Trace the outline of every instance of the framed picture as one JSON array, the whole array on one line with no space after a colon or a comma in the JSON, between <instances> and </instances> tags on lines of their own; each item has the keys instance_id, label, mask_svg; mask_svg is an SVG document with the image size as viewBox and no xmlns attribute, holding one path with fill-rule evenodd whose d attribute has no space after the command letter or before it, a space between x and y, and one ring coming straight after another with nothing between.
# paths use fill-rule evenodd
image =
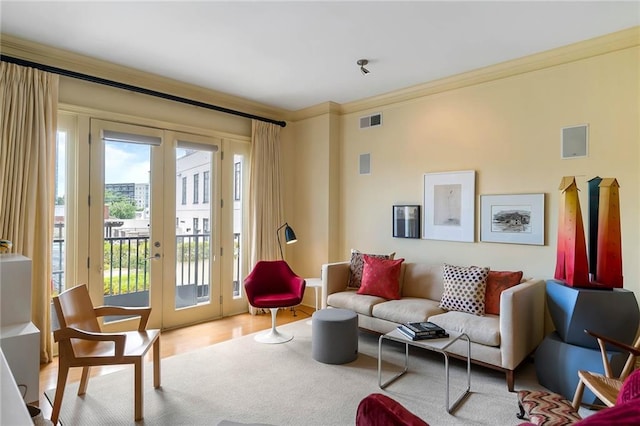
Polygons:
<instances>
[{"instance_id":1,"label":"framed picture","mask_svg":"<svg viewBox=\"0 0 640 426\"><path fill-rule=\"evenodd\" d=\"M521 244L544 245L544 193L536 194L490 195L481 195L481 241Z\"/></svg>"},{"instance_id":2,"label":"framed picture","mask_svg":"<svg viewBox=\"0 0 640 426\"><path fill-rule=\"evenodd\" d=\"M423 238L428 239L470 242L475 241L475 170L454 172L428 173L424 175L424 209Z\"/></svg>"},{"instance_id":3,"label":"framed picture","mask_svg":"<svg viewBox=\"0 0 640 426\"><path fill-rule=\"evenodd\" d=\"M420 238L420 222L421 218L420 213L420 205L393 205L393 237L402 238Z\"/></svg>"}]
</instances>

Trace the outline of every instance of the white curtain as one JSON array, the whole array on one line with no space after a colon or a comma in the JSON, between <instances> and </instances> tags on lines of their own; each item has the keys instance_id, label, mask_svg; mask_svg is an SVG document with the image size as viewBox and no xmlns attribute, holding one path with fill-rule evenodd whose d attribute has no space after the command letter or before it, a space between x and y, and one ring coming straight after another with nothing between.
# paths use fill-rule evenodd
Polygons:
<instances>
[{"instance_id":1,"label":"white curtain","mask_svg":"<svg viewBox=\"0 0 640 426\"><path fill-rule=\"evenodd\" d=\"M40 331L41 346L40 355L41 363L52 361L52 343L50 338L51 258L52 253L56 132L59 76L45 72L12 64L0 62L0 99L2 106L0 117L1 140L0 149L0 239L12 240L13 246L12 252L21 254L32 259L32 321Z\"/></svg>"},{"instance_id":2,"label":"white curtain","mask_svg":"<svg viewBox=\"0 0 640 426\"><path fill-rule=\"evenodd\" d=\"M279 251L276 234L276 230L283 224L281 187L282 175L279 132L281 128L274 124L253 120L252 125L252 142L249 193L250 255L251 265L255 265L259 260L272 260L279 259Z\"/></svg>"}]
</instances>

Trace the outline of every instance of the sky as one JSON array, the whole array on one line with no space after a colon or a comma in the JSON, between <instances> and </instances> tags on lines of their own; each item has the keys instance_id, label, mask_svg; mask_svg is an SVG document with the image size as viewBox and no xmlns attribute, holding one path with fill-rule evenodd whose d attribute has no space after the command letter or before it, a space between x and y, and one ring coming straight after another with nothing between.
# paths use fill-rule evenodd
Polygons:
<instances>
[{"instance_id":1,"label":"sky","mask_svg":"<svg viewBox=\"0 0 640 426\"><path fill-rule=\"evenodd\" d=\"M133 143L114 142L109 141L105 143L105 183L149 183L150 159L150 145ZM57 174L56 197L61 197L65 195L66 159L67 134L61 130L58 134L56 159L57 163ZM179 157L185 155L185 149L177 149L176 155Z\"/></svg>"},{"instance_id":2,"label":"sky","mask_svg":"<svg viewBox=\"0 0 640 426\"><path fill-rule=\"evenodd\" d=\"M142 144L114 142L105 142L105 183L149 183L150 159L150 146Z\"/></svg>"}]
</instances>

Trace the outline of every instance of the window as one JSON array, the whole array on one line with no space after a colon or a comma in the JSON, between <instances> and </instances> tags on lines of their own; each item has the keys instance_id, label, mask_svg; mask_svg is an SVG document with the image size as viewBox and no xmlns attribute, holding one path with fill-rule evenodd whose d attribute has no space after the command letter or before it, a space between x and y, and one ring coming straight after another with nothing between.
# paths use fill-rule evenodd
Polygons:
<instances>
[{"instance_id":1,"label":"window","mask_svg":"<svg viewBox=\"0 0 640 426\"><path fill-rule=\"evenodd\" d=\"M209 190L210 192L209 183L209 171L204 171L203 174L203 203L208 203L209 201Z\"/></svg>"},{"instance_id":2,"label":"window","mask_svg":"<svg viewBox=\"0 0 640 426\"><path fill-rule=\"evenodd\" d=\"M207 218L203 218L203 232L206 234L208 234L210 230L209 229L209 219Z\"/></svg>"},{"instance_id":3,"label":"window","mask_svg":"<svg viewBox=\"0 0 640 426\"><path fill-rule=\"evenodd\" d=\"M182 205L186 205L187 201L187 177L182 177L182 194L181 192L182 199L181 203Z\"/></svg>"},{"instance_id":4,"label":"window","mask_svg":"<svg viewBox=\"0 0 640 426\"><path fill-rule=\"evenodd\" d=\"M195 234L199 233L199 219L197 218L193 218L193 233Z\"/></svg>"},{"instance_id":5,"label":"window","mask_svg":"<svg viewBox=\"0 0 640 426\"><path fill-rule=\"evenodd\" d=\"M194 174L193 177L193 204L198 204L199 202L199 174Z\"/></svg>"},{"instance_id":6,"label":"window","mask_svg":"<svg viewBox=\"0 0 640 426\"><path fill-rule=\"evenodd\" d=\"M234 165L234 199L235 201L239 201L241 197L241 162L235 162Z\"/></svg>"},{"instance_id":7,"label":"window","mask_svg":"<svg viewBox=\"0 0 640 426\"><path fill-rule=\"evenodd\" d=\"M68 131L60 126L57 132L56 145L56 156L54 190L55 191L54 214L54 228L52 258L52 277L53 295L56 295L65 289L65 256L66 234L65 224L66 220L66 181L67 177L66 172L66 151L67 141L70 135Z\"/></svg>"}]
</instances>

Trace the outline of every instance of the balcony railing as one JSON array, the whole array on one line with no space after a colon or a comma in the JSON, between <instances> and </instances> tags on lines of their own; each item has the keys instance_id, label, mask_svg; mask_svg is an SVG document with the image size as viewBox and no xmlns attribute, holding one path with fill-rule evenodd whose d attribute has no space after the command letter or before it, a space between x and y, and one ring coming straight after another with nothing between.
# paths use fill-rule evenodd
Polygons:
<instances>
[{"instance_id":1,"label":"balcony railing","mask_svg":"<svg viewBox=\"0 0 640 426\"><path fill-rule=\"evenodd\" d=\"M137 306L148 304L150 243L148 236L110 236L104 238L104 254L103 263L104 267L103 290L106 303L128 306ZM209 280L210 234L182 234L176 236L176 292L177 308L209 301ZM56 234L53 241L52 276L52 290L55 295L63 290L65 281L64 274L65 242L62 225L56 224ZM240 234L234 234L233 293L235 297L240 296Z\"/></svg>"}]
</instances>

